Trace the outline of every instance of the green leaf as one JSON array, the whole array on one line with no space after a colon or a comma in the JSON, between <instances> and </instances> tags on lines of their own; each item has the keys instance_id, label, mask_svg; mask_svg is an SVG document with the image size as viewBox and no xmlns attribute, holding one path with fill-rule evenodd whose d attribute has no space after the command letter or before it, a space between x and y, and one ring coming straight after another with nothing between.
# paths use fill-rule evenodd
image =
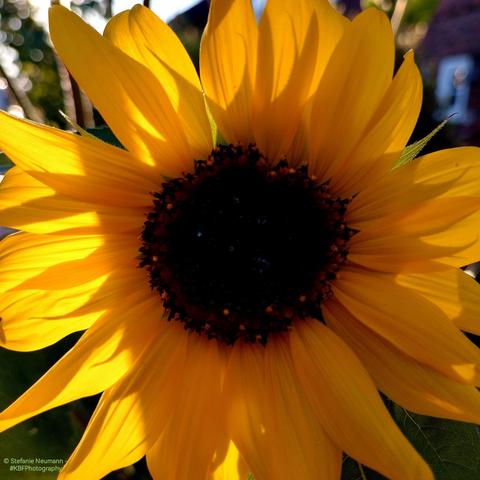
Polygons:
<instances>
[{"instance_id":1,"label":"green leaf","mask_svg":"<svg viewBox=\"0 0 480 480\"><path fill-rule=\"evenodd\" d=\"M387 480L385 477L378 473L363 466L359 463L350 457L344 454L344 457L342 467L342 473L341 480Z\"/></svg>"},{"instance_id":2,"label":"green leaf","mask_svg":"<svg viewBox=\"0 0 480 480\"><path fill-rule=\"evenodd\" d=\"M386 404L394 420L413 446L431 467L436 480L480 480L480 436L477 426L460 422L423 416L412 413L386 399ZM361 465L352 458L345 455L342 470L342 480L385 480L385 477Z\"/></svg>"},{"instance_id":3,"label":"green leaf","mask_svg":"<svg viewBox=\"0 0 480 480\"><path fill-rule=\"evenodd\" d=\"M414 414L397 405L390 402L389 409L399 427L420 454L432 468L436 480L480 480L480 436L477 426L470 424L448 420L429 417Z\"/></svg>"},{"instance_id":4,"label":"green leaf","mask_svg":"<svg viewBox=\"0 0 480 480\"><path fill-rule=\"evenodd\" d=\"M13 162L7 157L5 153L1 152L0 153L0 175L2 175L9 169L13 166L14 166Z\"/></svg>"},{"instance_id":5,"label":"green leaf","mask_svg":"<svg viewBox=\"0 0 480 480\"><path fill-rule=\"evenodd\" d=\"M78 133L79 135L84 136L96 138L115 146L123 149L124 148L108 126L102 126L93 128L89 128L85 129L83 128L66 114L63 111L59 110L59 113L70 127Z\"/></svg>"},{"instance_id":6,"label":"green leaf","mask_svg":"<svg viewBox=\"0 0 480 480\"><path fill-rule=\"evenodd\" d=\"M431 132L426 136L420 140L412 144L407 146L403 151L395 167L396 168L403 166L408 163L412 161L423 149L427 144L447 123L451 117L451 115L441 123Z\"/></svg>"},{"instance_id":7,"label":"green leaf","mask_svg":"<svg viewBox=\"0 0 480 480\"><path fill-rule=\"evenodd\" d=\"M58 475L58 468L67 460L80 438L83 428L79 420L82 406L78 401L37 416L14 427L0 434L0 479L5 480L37 480L55 480ZM73 335L51 347L33 352L16 352L0 348L0 410L4 409L26 390L32 384L67 350L71 347L78 335ZM20 459L29 460L29 463L21 463Z\"/></svg>"},{"instance_id":8,"label":"green leaf","mask_svg":"<svg viewBox=\"0 0 480 480\"><path fill-rule=\"evenodd\" d=\"M110 129L109 127L105 126L100 126L102 127L90 128L86 129L86 132L90 135L92 135L97 138L109 144L116 146L116 147L124 149L123 146Z\"/></svg>"}]
</instances>

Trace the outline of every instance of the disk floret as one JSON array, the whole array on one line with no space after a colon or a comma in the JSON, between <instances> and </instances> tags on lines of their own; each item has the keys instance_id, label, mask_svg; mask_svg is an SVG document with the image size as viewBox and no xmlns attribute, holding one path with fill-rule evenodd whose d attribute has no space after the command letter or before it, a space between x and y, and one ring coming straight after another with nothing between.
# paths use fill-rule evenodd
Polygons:
<instances>
[{"instance_id":1,"label":"disk floret","mask_svg":"<svg viewBox=\"0 0 480 480\"><path fill-rule=\"evenodd\" d=\"M142 234L143 245L140 250L140 265L149 271L151 288L160 293L168 319L181 321L186 329L231 344L238 340L266 344L270 335L287 331L295 321L308 317L322 319L320 304L332 295L331 284L348 255L348 242L354 232L344 221L349 200L335 197L331 194L328 183L319 183L305 166L290 166L286 159L272 166L255 145L218 145L205 160L195 161L194 171L163 183L159 191L155 192L152 211L148 214Z\"/></svg>"}]
</instances>

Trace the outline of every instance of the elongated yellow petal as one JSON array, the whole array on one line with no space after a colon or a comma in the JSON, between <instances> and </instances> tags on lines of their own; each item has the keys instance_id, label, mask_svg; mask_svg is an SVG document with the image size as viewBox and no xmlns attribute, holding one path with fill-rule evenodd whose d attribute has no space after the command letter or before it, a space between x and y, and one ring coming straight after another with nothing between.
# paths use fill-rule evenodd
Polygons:
<instances>
[{"instance_id":1,"label":"elongated yellow petal","mask_svg":"<svg viewBox=\"0 0 480 480\"><path fill-rule=\"evenodd\" d=\"M316 54L315 67L307 96L307 100L303 109L302 118L300 122L287 154L289 163L296 166L304 164L309 157L308 150L310 142L308 137L317 135L318 125L310 125L310 116L312 104L320 82L333 52L349 23L348 19L342 15L332 6L328 0L313 0L313 5L318 23L319 44L321 47L317 49Z\"/></svg>"},{"instance_id":2,"label":"elongated yellow petal","mask_svg":"<svg viewBox=\"0 0 480 480\"><path fill-rule=\"evenodd\" d=\"M180 326L168 324L164 322L155 341L138 357L128 375L104 393L85 432L81 441L63 468L59 478L67 480L100 479L112 471L129 465L140 459L161 434L164 426L170 418L170 413L177 402L178 386L185 354L186 334Z\"/></svg>"},{"instance_id":3,"label":"elongated yellow petal","mask_svg":"<svg viewBox=\"0 0 480 480\"><path fill-rule=\"evenodd\" d=\"M413 50L406 54L405 59L368 124L362 137L344 163L342 168L332 177L330 186L339 196L348 197L358 193L391 170L405 146L415 126L421 108L423 88L420 73L414 61Z\"/></svg>"},{"instance_id":4,"label":"elongated yellow petal","mask_svg":"<svg viewBox=\"0 0 480 480\"><path fill-rule=\"evenodd\" d=\"M226 399L228 406L227 423L229 432L252 470L256 478L272 480L285 480L293 478L312 478L335 479L339 478L341 467L341 450L328 438L318 420L312 411L297 380L288 343L283 339L277 337L262 351L264 347L245 345L235 346L231 357L225 383Z\"/></svg>"},{"instance_id":5,"label":"elongated yellow petal","mask_svg":"<svg viewBox=\"0 0 480 480\"><path fill-rule=\"evenodd\" d=\"M158 331L158 313L160 309L159 300L142 294L117 299L115 307L95 323L82 337L77 344L28 390L12 404L0 414L0 432L39 413L80 398L98 393L110 387L129 371L137 358L154 339ZM142 328L138 328L136 318L142 318Z\"/></svg>"},{"instance_id":6,"label":"elongated yellow petal","mask_svg":"<svg viewBox=\"0 0 480 480\"><path fill-rule=\"evenodd\" d=\"M478 385L480 378L479 370L480 360L480 352L453 324L438 307L413 291L400 286L392 275L352 269L342 271L341 277L336 280L333 288L335 296L343 306L362 323L407 355L457 382L473 385ZM382 292L382 295L372 295L372 292Z\"/></svg>"},{"instance_id":7,"label":"elongated yellow petal","mask_svg":"<svg viewBox=\"0 0 480 480\"><path fill-rule=\"evenodd\" d=\"M176 392L177 403L171 414L165 430L157 442L147 453L147 463L155 478L170 478L178 480L202 479L206 478L221 436L223 420L223 405L221 399L221 386L225 368L224 354L215 340L209 340L192 333L189 339L179 388Z\"/></svg>"},{"instance_id":8,"label":"elongated yellow petal","mask_svg":"<svg viewBox=\"0 0 480 480\"><path fill-rule=\"evenodd\" d=\"M459 196L450 198L436 198L421 202L407 209L393 213L379 219L359 224L354 222L347 221L352 228L358 228L361 232L360 239L378 238L393 233L397 236L406 235L428 236L447 231L451 227L478 211L480 206L480 197ZM469 242L468 237L459 236L458 240L452 238L448 245L464 245Z\"/></svg>"},{"instance_id":9,"label":"elongated yellow petal","mask_svg":"<svg viewBox=\"0 0 480 480\"><path fill-rule=\"evenodd\" d=\"M234 348L229 361L225 382L226 414L227 430L242 455L252 470L255 477L268 480L270 463L263 455L268 451L268 443L271 435L266 431L263 407L265 398L264 385L265 380L264 367L264 352L262 348L248 345L244 345ZM258 402L260 396L262 401Z\"/></svg>"},{"instance_id":10,"label":"elongated yellow petal","mask_svg":"<svg viewBox=\"0 0 480 480\"><path fill-rule=\"evenodd\" d=\"M435 246L440 246L456 244L458 245L461 240L465 242L462 248L453 255L449 255L438 260L438 261L450 266L457 267L462 267L478 261L480 257L480 238L478 226L480 219L480 210L459 221L443 231L424 237L427 242Z\"/></svg>"},{"instance_id":11,"label":"elongated yellow petal","mask_svg":"<svg viewBox=\"0 0 480 480\"><path fill-rule=\"evenodd\" d=\"M81 236L39 235L23 233L8 236L0 242L0 280L4 291L20 285L24 282L45 272L49 269L66 262L77 261L88 257L104 244L104 239L99 236ZM53 288L61 287L59 285Z\"/></svg>"},{"instance_id":12,"label":"elongated yellow petal","mask_svg":"<svg viewBox=\"0 0 480 480\"><path fill-rule=\"evenodd\" d=\"M226 444L227 449L224 455L221 456L214 465L212 469L212 473L208 480L243 480L247 478L250 471L241 456L237 448L234 443L231 441ZM218 465L219 461L221 465Z\"/></svg>"},{"instance_id":13,"label":"elongated yellow petal","mask_svg":"<svg viewBox=\"0 0 480 480\"><path fill-rule=\"evenodd\" d=\"M363 223L394 213L398 213L407 210L421 202L440 197L451 198L457 196L465 196L480 197L480 185L478 181L480 174L480 149L472 147L463 147L439 151L416 159L403 167L395 170L378 182L374 182L354 198L349 208L349 218L352 223L359 226Z\"/></svg>"},{"instance_id":14,"label":"elongated yellow petal","mask_svg":"<svg viewBox=\"0 0 480 480\"><path fill-rule=\"evenodd\" d=\"M149 192L154 191L156 184L146 175L154 170L145 166L136 170L136 163L131 155L122 150L97 140L19 119L0 111L0 146L16 165L33 177L61 194L86 202L125 207L144 207L151 203Z\"/></svg>"},{"instance_id":15,"label":"elongated yellow petal","mask_svg":"<svg viewBox=\"0 0 480 480\"><path fill-rule=\"evenodd\" d=\"M426 274L419 274L397 275L395 280L398 284L413 290L422 295L436 305L461 329L475 334L480 335L480 285L469 275L457 268L452 268L447 270Z\"/></svg>"},{"instance_id":16,"label":"elongated yellow petal","mask_svg":"<svg viewBox=\"0 0 480 480\"><path fill-rule=\"evenodd\" d=\"M385 475L392 480L433 480L433 476L429 468L404 437L389 415L377 392L374 384L362 364L349 347L335 334L328 328L316 320L304 320L291 333L290 340L294 362L298 377L316 415L332 440L350 456Z\"/></svg>"},{"instance_id":17,"label":"elongated yellow petal","mask_svg":"<svg viewBox=\"0 0 480 480\"><path fill-rule=\"evenodd\" d=\"M0 185L0 225L32 233L83 234L109 234L130 231L137 225L139 230L144 220L143 209L128 208L117 208L106 205L85 203L59 194L53 189L40 182L17 167L13 167L7 172Z\"/></svg>"},{"instance_id":18,"label":"elongated yellow petal","mask_svg":"<svg viewBox=\"0 0 480 480\"><path fill-rule=\"evenodd\" d=\"M349 20L338 12L328 0L310 0L316 14L316 18L318 22L319 42L319 47L316 52L317 56L315 63L315 70L312 79L311 85L308 94L308 98L312 97L317 91L319 84L334 50L344 33L349 24Z\"/></svg>"},{"instance_id":19,"label":"elongated yellow petal","mask_svg":"<svg viewBox=\"0 0 480 480\"><path fill-rule=\"evenodd\" d=\"M257 68L256 70L254 111L256 120L254 133L256 142L264 154L274 163L288 152L300 123L304 107L310 91L316 67L317 54L319 41L319 24L313 2L309 0L269 0L261 17L259 28Z\"/></svg>"},{"instance_id":20,"label":"elongated yellow petal","mask_svg":"<svg viewBox=\"0 0 480 480\"><path fill-rule=\"evenodd\" d=\"M350 261L374 270L397 273L401 272L410 273L426 272L442 270L449 268L448 264L442 263L447 257L453 257L471 244L469 243L459 246L437 246L427 243L423 238L416 236L397 236L393 234L376 238L370 238L363 241L361 232L351 240L349 246L350 252L348 257Z\"/></svg>"},{"instance_id":21,"label":"elongated yellow petal","mask_svg":"<svg viewBox=\"0 0 480 480\"><path fill-rule=\"evenodd\" d=\"M194 158L178 117L162 86L148 69L117 48L74 14L59 5L50 8L50 35L57 51L67 67L104 117L121 143L141 161L158 167L158 173L170 176L177 176L184 169L190 169ZM71 38L77 39L72 43Z\"/></svg>"},{"instance_id":22,"label":"elongated yellow petal","mask_svg":"<svg viewBox=\"0 0 480 480\"><path fill-rule=\"evenodd\" d=\"M54 290L22 290L3 292L0 301L1 322L0 327L0 345L11 350L24 351L30 351L46 347L58 341L69 334L89 328L105 311L97 304L95 309L87 313L79 314L75 313L95 296L108 279L108 274L70 289Z\"/></svg>"},{"instance_id":23,"label":"elongated yellow petal","mask_svg":"<svg viewBox=\"0 0 480 480\"><path fill-rule=\"evenodd\" d=\"M323 180L328 180L335 173L364 135L371 120L378 108L392 81L394 54L394 47L392 31L386 15L378 10L371 8L358 15L346 29L331 57L323 75L313 102L310 123L310 153L309 164L313 173Z\"/></svg>"},{"instance_id":24,"label":"elongated yellow petal","mask_svg":"<svg viewBox=\"0 0 480 480\"><path fill-rule=\"evenodd\" d=\"M28 351L38 349L54 343L70 333L90 327L103 313L108 312L118 299L130 294L137 288L147 285L148 279L145 272L136 268L132 265L121 265L108 261L108 254L96 252L85 260L68 262L50 268L38 275L27 279L19 285L10 290L3 292L0 298L0 309L2 320L0 324L0 345L13 350ZM117 253L121 256L122 249L118 248Z\"/></svg>"},{"instance_id":25,"label":"elongated yellow petal","mask_svg":"<svg viewBox=\"0 0 480 480\"><path fill-rule=\"evenodd\" d=\"M271 346L266 348L265 357L265 380L266 404L272 407L265 409L266 424L276 441L275 447L270 451L272 470L271 478L275 479L310 478L338 479L341 473L342 455L341 449L327 436L323 428L310 407L304 395L295 370L291 351L287 340L283 338L272 342ZM277 452L277 461L275 461L275 452Z\"/></svg>"},{"instance_id":26,"label":"elongated yellow petal","mask_svg":"<svg viewBox=\"0 0 480 480\"><path fill-rule=\"evenodd\" d=\"M205 92L209 107L223 137L230 142L242 142L246 144L253 141L252 121L253 89L253 80L255 76L257 47L257 26L250 0L212 0L207 25L204 31L200 48L200 69L202 84Z\"/></svg>"},{"instance_id":27,"label":"elongated yellow petal","mask_svg":"<svg viewBox=\"0 0 480 480\"><path fill-rule=\"evenodd\" d=\"M480 240L477 227L479 218L480 197L454 197L452 198L439 198L420 203L409 211L399 212L373 222L365 224L361 232L352 239L350 259L365 266L389 272L418 272L423 270L417 268L413 259L416 255L419 262L430 259L446 265L461 266L477 260L480 252Z\"/></svg>"},{"instance_id":28,"label":"elongated yellow petal","mask_svg":"<svg viewBox=\"0 0 480 480\"><path fill-rule=\"evenodd\" d=\"M446 418L479 424L480 419L480 394L476 388L457 383L424 366L405 355L359 322L343 307L335 301L325 303L323 307L324 317L330 327L353 349L367 369L379 389L398 404L419 414Z\"/></svg>"},{"instance_id":29,"label":"elongated yellow petal","mask_svg":"<svg viewBox=\"0 0 480 480\"><path fill-rule=\"evenodd\" d=\"M206 111L201 85L193 63L179 39L172 30L149 9L141 5L136 5L132 9L115 16L108 22L104 34L112 43L133 58L147 67L155 76L165 91L175 111L179 114L179 119L192 150L193 158L205 158L212 149L212 134Z\"/></svg>"}]
</instances>

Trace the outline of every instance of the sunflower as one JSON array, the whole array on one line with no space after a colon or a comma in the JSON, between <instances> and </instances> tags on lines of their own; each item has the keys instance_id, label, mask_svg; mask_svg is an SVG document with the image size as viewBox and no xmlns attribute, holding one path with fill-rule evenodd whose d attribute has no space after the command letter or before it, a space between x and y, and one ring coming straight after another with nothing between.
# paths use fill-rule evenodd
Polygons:
<instances>
[{"instance_id":1,"label":"sunflower","mask_svg":"<svg viewBox=\"0 0 480 480\"><path fill-rule=\"evenodd\" d=\"M139 5L112 18L102 36L61 5L50 9L50 30L56 50L125 148L118 148L86 135L76 135L0 114L0 145L17 166L7 172L0 189L0 223L21 231L0 242L1 297L1 346L22 352L42 348L73 332L87 330L75 346L0 416L2 430L49 409L86 396L104 392L83 437L60 474L61 479L96 479L145 457L154 479L244 479L250 471L256 480L309 479L339 480L343 452L393 480L432 480L433 473L392 421L378 391L409 410L427 415L480 423L479 352L461 330L479 334L479 286L458 267L479 259L480 151L471 147L440 151L395 168L417 120L422 98L422 82L411 51L394 76L394 38L385 14L369 8L350 22L335 11L326 0L269 0L258 25L249 0L213 0L200 49L200 79L176 35L148 9Z\"/></svg>"}]
</instances>

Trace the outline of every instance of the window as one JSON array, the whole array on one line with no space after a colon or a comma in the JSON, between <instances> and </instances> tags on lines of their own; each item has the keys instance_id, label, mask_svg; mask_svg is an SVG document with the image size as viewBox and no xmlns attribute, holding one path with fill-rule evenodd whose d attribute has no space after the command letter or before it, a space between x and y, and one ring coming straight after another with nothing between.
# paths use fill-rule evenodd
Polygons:
<instances>
[{"instance_id":1,"label":"window","mask_svg":"<svg viewBox=\"0 0 480 480\"><path fill-rule=\"evenodd\" d=\"M468 125L472 123L473 119L473 113L468 109L470 93L470 86L474 68L474 62L472 56L466 55L457 55L444 58L439 65L435 95L439 107L435 113L438 120L443 120L453 114L453 118L449 122L464 125Z\"/></svg>"}]
</instances>

